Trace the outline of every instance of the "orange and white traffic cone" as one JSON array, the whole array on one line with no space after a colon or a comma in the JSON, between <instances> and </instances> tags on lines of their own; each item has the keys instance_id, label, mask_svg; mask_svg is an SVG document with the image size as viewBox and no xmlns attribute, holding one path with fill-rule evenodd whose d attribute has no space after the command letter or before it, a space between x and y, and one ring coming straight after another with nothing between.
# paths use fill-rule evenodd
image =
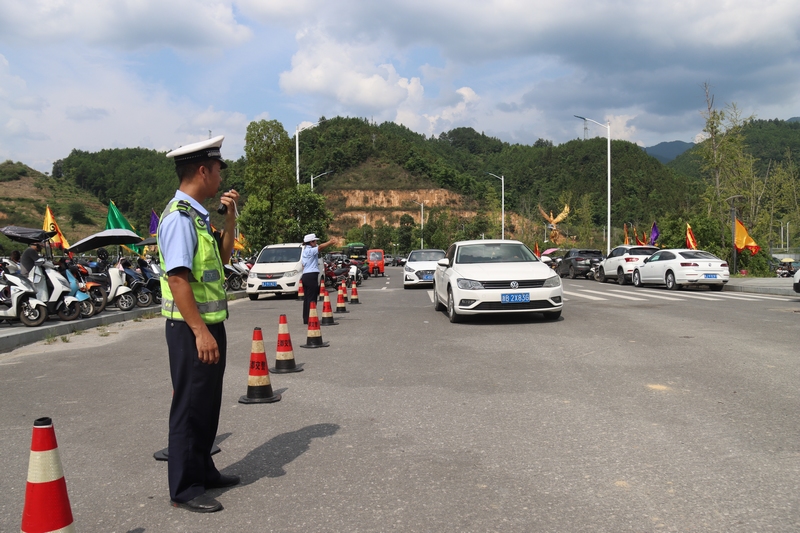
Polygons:
<instances>
[{"instance_id":1,"label":"orange and white traffic cone","mask_svg":"<svg viewBox=\"0 0 800 533\"><path fill-rule=\"evenodd\" d=\"M344 300L347 304L348 298L346 282L345 280L342 280L341 284L340 289L343 295Z\"/></svg>"},{"instance_id":2,"label":"orange and white traffic cone","mask_svg":"<svg viewBox=\"0 0 800 533\"><path fill-rule=\"evenodd\" d=\"M303 368L296 366L286 314L282 314L279 318L278 334L275 366L271 371L275 373L290 373L303 371Z\"/></svg>"},{"instance_id":3,"label":"orange and white traffic cone","mask_svg":"<svg viewBox=\"0 0 800 533\"><path fill-rule=\"evenodd\" d=\"M336 313L347 313L350 312L346 310L346 307L344 294L345 290L344 291L341 286L338 291L337 303L336 308Z\"/></svg>"},{"instance_id":4,"label":"orange and white traffic cone","mask_svg":"<svg viewBox=\"0 0 800 533\"><path fill-rule=\"evenodd\" d=\"M359 298L357 290L357 284L355 280L353 280L351 286L350 304L360 304Z\"/></svg>"},{"instance_id":5,"label":"orange and white traffic cone","mask_svg":"<svg viewBox=\"0 0 800 533\"><path fill-rule=\"evenodd\" d=\"M34 421L31 449L24 506L21 527L21 533L44 533L49 532L74 533L73 517L69 501L61 461L51 418L45 417Z\"/></svg>"},{"instance_id":6,"label":"orange and white traffic cone","mask_svg":"<svg viewBox=\"0 0 800 533\"><path fill-rule=\"evenodd\" d=\"M239 398L239 403L247 404L258 403L271 403L279 401L282 395L273 393L268 370L261 328L257 327L254 330L252 343L250 365L248 379L247 394Z\"/></svg>"},{"instance_id":7,"label":"orange and white traffic cone","mask_svg":"<svg viewBox=\"0 0 800 533\"><path fill-rule=\"evenodd\" d=\"M297 300L304 300L304 289L303 284L301 279L298 284L298 287Z\"/></svg>"},{"instance_id":8,"label":"orange and white traffic cone","mask_svg":"<svg viewBox=\"0 0 800 533\"><path fill-rule=\"evenodd\" d=\"M323 287L324 295L322 317L320 323L321 326L332 326L339 324L334 320L332 307L329 296L328 292Z\"/></svg>"},{"instance_id":9,"label":"orange and white traffic cone","mask_svg":"<svg viewBox=\"0 0 800 533\"><path fill-rule=\"evenodd\" d=\"M330 343L323 342L321 334L320 325L316 307L316 302L310 302L307 339L306 344L300 346L303 348L312 348L329 347Z\"/></svg>"}]
</instances>

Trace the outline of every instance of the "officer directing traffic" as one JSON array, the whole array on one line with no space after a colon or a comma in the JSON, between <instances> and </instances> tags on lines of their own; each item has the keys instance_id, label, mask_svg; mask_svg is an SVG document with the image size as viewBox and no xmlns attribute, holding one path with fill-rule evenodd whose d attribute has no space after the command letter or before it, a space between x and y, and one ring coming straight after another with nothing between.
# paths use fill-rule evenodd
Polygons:
<instances>
[{"instance_id":1,"label":"officer directing traffic","mask_svg":"<svg viewBox=\"0 0 800 533\"><path fill-rule=\"evenodd\" d=\"M201 203L216 196L222 181L220 171L227 167L220 153L223 136L184 146L166 155L174 159L180 183L178 189L161 216L158 232L161 268L168 274L161 279L162 301L161 312L166 318L166 338L169 355L170 372L174 392L169 418L168 471L171 505L195 512L214 512L223 509L218 501L205 494L206 489L232 486L239 483L239 477L222 475L216 468L211 457L211 451L218 428L227 345L224 321L228 316L223 265L228 262L233 248L237 192L233 190L223 193L221 203L228 206L223 233L218 238L212 231L208 212Z\"/></svg>"}]
</instances>

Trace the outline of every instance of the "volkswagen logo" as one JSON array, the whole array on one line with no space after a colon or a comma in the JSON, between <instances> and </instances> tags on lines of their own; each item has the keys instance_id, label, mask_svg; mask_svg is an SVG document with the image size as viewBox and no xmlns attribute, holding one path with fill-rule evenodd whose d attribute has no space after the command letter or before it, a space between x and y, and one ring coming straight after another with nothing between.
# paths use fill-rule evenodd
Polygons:
<instances>
[{"instance_id":1,"label":"volkswagen logo","mask_svg":"<svg viewBox=\"0 0 800 533\"><path fill-rule=\"evenodd\" d=\"M516 281L512 281L510 284L510 288L513 289L518 289L519 287L519 283Z\"/></svg>"}]
</instances>

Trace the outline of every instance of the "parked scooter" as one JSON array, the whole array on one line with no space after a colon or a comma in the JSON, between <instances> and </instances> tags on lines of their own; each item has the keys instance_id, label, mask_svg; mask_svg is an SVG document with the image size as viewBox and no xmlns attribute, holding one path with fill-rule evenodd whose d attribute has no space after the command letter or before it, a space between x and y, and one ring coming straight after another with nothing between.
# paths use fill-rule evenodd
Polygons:
<instances>
[{"instance_id":1,"label":"parked scooter","mask_svg":"<svg viewBox=\"0 0 800 533\"><path fill-rule=\"evenodd\" d=\"M126 285L131 289L136 300L136 305L140 307L146 307L152 304L153 298L151 291L147 287L145 278L134 270L130 262L126 259L121 259L118 267L122 268L125 278Z\"/></svg>"},{"instance_id":2,"label":"parked scooter","mask_svg":"<svg viewBox=\"0 0 800 533\"><path fill-rule=\"evenodd\" d=\"M63 321L70 321L78 318L81 312L79 301L76 297L70 295L71 289L70 285L66 278L59 273L55 266L41 256L35 263L28 275L28 278L36 289L38 299L45 303L48 314L57 314Z\"/></svg>"},{"instance_id":3,"label":"parked scooter","mask_svg":"<svg viewBox=\"0 0 800 533\"><path fill-rule=\"evenodd\" d=\"M70 287L70 295L77 298L79 302L80 314L80 318L88 318L94 315L96 311L93 300L89 295L84 284L81 283L77 274L77 267L70 265L65 260L59 263L58 272L67 279Z\"/></svg>"},{"instance_id":4,"label":"parked scooter","mask_svg":"<svg viewBox=\"0 0 800 533\"><path fill-rule=\"evenodd\" d=\"M126 311L131 310L136 304L136 299L130 288L125 286L124 273L117 268L109 268L108 259L108 254L104 249L98 250L98 261L89 276L90 280L99 282L106 288L108 303L116 305L119 310Z\"/></svg>"},{"instance_id":5,"label":"parked scooter","mask_svg":"<svg viewBox=\"0 0 800 533\"><path fill-rule=\"evenodd\" d=\"M145 281L147 289L151 292L154 301L159 304L161 303L161 283L160 285L161 271L160 266L155 262L150 262L138 257L137 262L141 274Z\"/></svg>"},{"instance_id":6,"label":"parked scooter","mask_svg":"<svg viewBox=\"0 0 800 533\"><path fill-rule=\"evenodd\" d=\"M36 289L29 279L18 273L12 273L4 263L2 276L0 276L0 320L19 320L27 326L33 327L40 326L48 317L46 304L36 297Z\"/></svg>"},{"instance_id":7,"label":"parked scooter","mask_svg":"<svg viewBox=\"0 0 800 533\"><path fill-rule=\"evenodd\" d=\"M223 283L226 290L230 290L237 291L241 289L245 282L241 272L234 266L230 264L224 264L225 281Z\"/></svg>"},{"instance_id":8,"label":"parked scooter","mask_svg":"<svg viewBox=\"0 0 800 533\"><path fill-rule=\"evenodd\" d=\"M93 281L89 279L90 271L89 265L80 261L72 272L76 275L77 281L85 286L87 292L93 301L95 309L95 314L102 312L105 308L108 302L108 296L104 285L97 281Z\"/></svg>"}]
</instances>

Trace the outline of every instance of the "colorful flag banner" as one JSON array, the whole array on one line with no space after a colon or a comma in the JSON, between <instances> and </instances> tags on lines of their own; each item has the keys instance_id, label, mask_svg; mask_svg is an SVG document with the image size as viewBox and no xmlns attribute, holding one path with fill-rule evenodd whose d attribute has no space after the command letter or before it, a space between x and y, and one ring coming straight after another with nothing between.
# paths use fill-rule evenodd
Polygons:
<instances>
[{"instance_id":1,"label":"colorful flag banner","mask_svg":"<svg viewBox=\"0 0 800 533\"><path fill-rule=\"evenodd\" d=\"M645 233L643 231L642 235L642 239L639 238L637 231L635 227L633 227L633 232L635 240L637 245L646 245L647 243L647 238Z\"/></svg>"},{"instance_id":2,"label":"colorful flag banner","mask_svg":"<svg viewBox=\"0 0 800 533\"><path fill-rule=\"evenodd\" d=\"M61 231L57 223L51 210L48 205L46 208L42 230L47 231L54 231L58 233L50 239L54 247L64 250L70 247L70 245Z\"/></svg>"},{"instance_id":3,"label":"colorful flag banner","mask_svg":"<svg viewBox=\"0 0 800 533\"><path fill-rule=\"evenodd\" d=\"M755 255L760 249L760 248L748 233L746 229L740 220L736 219L735 240L735 246L737 251L742 252L746 247L751 253L751 255Z\"/></svg>"},{"instance_id":4,"label":"colorful flag banner","mask_svg":"<svg viewBox=\"0 0 800 533\"><path fill-rule=\"evenodd\" d=\"M159 217L154 210L151 209L151 214L149 226L149 232L151 237L155 237L157 234L157 230L159 222Z\"/></svg>"},{"instance_id":5,"label":"colorful flag banner","mask_svg":"<svg viewBox=\"0 0 800 533\"><path fill-rule=\"evenodd\" d=\"M698 247L697 241L690 226L687 222L686 237L686 247L695 251Z\"/></svg>"},{"instance_id":6,"label":"colorful flag banner","mask_svg":"<svg viewBox=\"0 0 800 533\"><path fill-rule=\"evenodd\" d=\"M623 226L624 232L624 245L629 245L630 243L628 232L628 228L626 222Z\"/></svg>"},{"instance_id":7,"label":"colorful flag banner","mask_svg":"<svg viewBox=\"0 0 800 533\"><path fill-rule=\"evenodd\" d=\"M538 243L538 241L536 241L535 244L534 249L533 251L537 258L539 258L541 257L540 250Z\"/></svg>"},{"instance_id":8,"label":"colorful flag banner","mask_svg":"<svg viewBox=\"0 0 800 533\"><path fill-rule=\"evenodd\" d=\"M654 221L652 226L651 229L650 237L647 243L654 246L656 242L660 235L660 234L659 230L655 221Z\"/></svg>"}]
</instances>

